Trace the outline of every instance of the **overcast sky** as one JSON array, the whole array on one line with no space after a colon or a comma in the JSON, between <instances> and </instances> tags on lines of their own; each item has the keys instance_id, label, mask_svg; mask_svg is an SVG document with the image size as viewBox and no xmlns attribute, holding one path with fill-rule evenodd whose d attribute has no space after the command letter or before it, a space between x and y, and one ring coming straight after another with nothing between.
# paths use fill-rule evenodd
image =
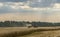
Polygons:
<instances>
[{"instance_id":1,"label":"overcast sky","mask_svg":"<svg viewBox=\"0 0 60 37\"><path fill-rule=\"evenodd\" d=\"M60 22L60 0L0 0L0 21L10 20L19 21L38 21L51 22Z\"/></svg>"}]
</instances>

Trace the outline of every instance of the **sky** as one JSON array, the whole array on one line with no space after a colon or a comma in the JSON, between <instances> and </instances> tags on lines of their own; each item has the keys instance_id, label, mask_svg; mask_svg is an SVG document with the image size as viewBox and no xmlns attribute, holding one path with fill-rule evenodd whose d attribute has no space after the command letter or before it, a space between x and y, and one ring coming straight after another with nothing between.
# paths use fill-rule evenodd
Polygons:
<instances>
[{"instance_id":1,"label":"sky","mask_svg":"<svg viewBox=\"0 0 60 37\"><path fill-rule=\"evenodd\" d=\"M14 21L37 21L50 22L60 22L60 0L0 0L0 21L7 21L5 20Z\"/></svg>"}]
</instances>

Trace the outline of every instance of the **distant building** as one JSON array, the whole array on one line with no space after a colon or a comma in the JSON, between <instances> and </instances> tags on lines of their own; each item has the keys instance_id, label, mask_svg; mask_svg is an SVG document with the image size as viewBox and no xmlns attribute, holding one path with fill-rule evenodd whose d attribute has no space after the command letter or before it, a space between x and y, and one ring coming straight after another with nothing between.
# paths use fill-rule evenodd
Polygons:
<instances>
[{"instance_id":1,"label":"distant building","mask_svg":"<svg viewBox=\"0 0 60 37\"><path fill-rule=\"evenodd\" d=\"M26 27L30 28L33 27L32 24L26 24Z\"/></svg>"},{"instance_id":2,"label":"distant building","mask_svg":"<svg viewBox=\"0 0 60 37\"><path fill-rule=\"evenodd\" d=\"M26 24L26 27L31 28L32 27L37 28L39 26L34 26L31 24Z\"/></svg>"}]
</instances>

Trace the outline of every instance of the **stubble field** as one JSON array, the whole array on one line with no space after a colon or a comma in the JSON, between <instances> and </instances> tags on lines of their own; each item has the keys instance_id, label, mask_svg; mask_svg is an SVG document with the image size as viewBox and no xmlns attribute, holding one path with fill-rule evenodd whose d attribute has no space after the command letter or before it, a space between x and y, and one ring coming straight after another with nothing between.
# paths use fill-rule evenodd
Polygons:
<instances>
[{"instance_id":1,"label":"stubble field","mask_svg":"<svg viewBox=\"0 0 60 37\"><path fill-rule=\"evenodd\" d=\"M60 27L40 27L36 28L32 27L33 28L21 27L0 27L0 37L60 37Z\"/></svg>"}]
</instances>

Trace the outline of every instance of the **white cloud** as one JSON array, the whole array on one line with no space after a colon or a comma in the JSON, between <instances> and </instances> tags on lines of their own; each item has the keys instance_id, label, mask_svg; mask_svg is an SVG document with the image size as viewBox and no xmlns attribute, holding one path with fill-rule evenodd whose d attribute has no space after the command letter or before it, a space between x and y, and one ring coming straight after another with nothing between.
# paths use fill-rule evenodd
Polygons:
<instances>
[{"instance_id":1,"label":"white cloud","mask_svg":"<svg viewBox=\"0 0 60 37\"><path fill-rule=\"evenodd\" d=\"M38 2L41 2L41 0L38 0Z\"/></svg>"},{"instance_id":2,"label":"white cloud","mask_svg":"<svg viewBox=\"0 0 60 37\"><path fill-rule=\"evenodd\" d=\"M32 8L26 5L22 6L19 7L25 9L29 9Z\"/></svg>"},{"instance_id":3,"label":"white cloud","mask_svg":"<svg viewBox=\"0 0 60 37\"><path fill-rule=\"evenodd\" d=\"M13 9L19 9L19 6L15 6L11 5L10 7Z\"/></svg>"},{"instance_id":4,"label":"white cloud","mask_svg":"<svg viewBox=\"0 0 60 37\"><path fill-rule=\"evenodd\" d=\"M0 15L0 20L28 20L28 21L34 21L35 20L35 21L39 21L40 20L40 21L57 21L58 19L57 18L59 18L60 19L60 13L59 12L60 12L60 4L57 3L56 4L55 3L53 7L44 7L43 9L42 7L31 7L31 6L29 6L29 1L27 3L24 3L24 2L5 2L5 3L0 3L0 7L2 7L2 8L0 9L0 12L6 13L5 12L8 12L6 14ZM15 13L18 13L18 12L23 14L15 14ZM10 14L11 13L13 12L14 14ZM56 14L57 12L58 14ZM56 18L56 20L54 18ZM39 0L40 1L40 0ZM36 1L35 2L36 2ZM32 2L33 3L33 2ZM2 6L3 6L3 7ZM1 9L2 9L2 10ZM5 10L6 9L6 10ZM9 14L8 13L9 13ZM56 17L55 16L56 16ZM60 21L60 20L59 20Z\"/></svg>"},{"instance_id":5,"label":"white cloud","mask_svg":"<svg viewBox=\"0 0 60 37\"><path fill-rule=\"evenodd\" d=\"M25 9L29 9L30 7L26 4L22 2L14 2L16 3L9 2L11 3L8 2L4 5L7 5L14 9L21 9L19 8Z\"/></svg>"},{"instance_id":6,"label":"white cloud","mask_svg":"<svg viewBox=\"0 0 60 37\"><path fill-rule=\"evenodd\" d=\"M4 6L3 5L3 3L0 3L0 7Z\"/></svg>"},{"instance_id":7,"label":"white cloud","mask_svg":"<svg viewBox=\"0 0 60 37\"><path fill-rule=\"evenodd\" d=\"M54 4L53 8L60 8L60 3L55 3L57 4Z\"/></svg>"}]
</instances>

